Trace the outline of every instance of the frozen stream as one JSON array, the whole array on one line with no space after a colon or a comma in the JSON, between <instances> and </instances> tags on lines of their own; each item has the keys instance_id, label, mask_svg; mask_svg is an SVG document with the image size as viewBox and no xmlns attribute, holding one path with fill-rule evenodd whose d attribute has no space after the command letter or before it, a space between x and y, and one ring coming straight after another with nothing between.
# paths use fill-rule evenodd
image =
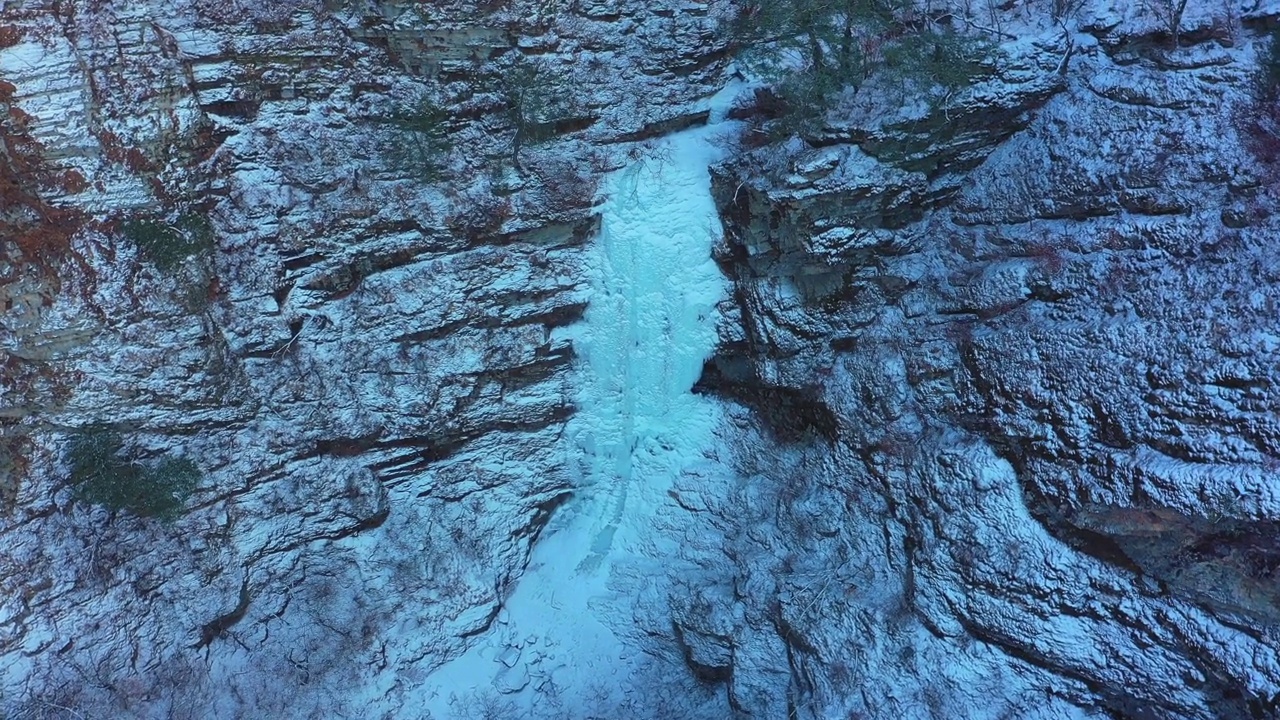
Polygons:
<instances>
[{"instance_id":1,"label":"frozen stream","mask_svg":"<svg viewBox=\"0 0 1280 720\"><path fill-rule=\"evenodd\" d=\"M639 674L642 657L633 641L638 578L662 577L679 541L653 519L675 476L706 463L702 451L711 445L719 414L715 403L689 392L716 343L716 306L728 290L725 280L710 257L711 244L721 229L710 191L709 167L720 154L715 140L733 91L729 88L712 99L711 123L656 141L645 155L607 179L601 229L593 257L592 298L583 321L569 331L581 361L582 380L576 399L579 410L567 429L568 467L580 474L580 489L573 501L558 513L534 549L530 564L491 631L467 653L428 677L427 707L435 718L479 718L477 703L491 703L518 717L583 717L594 711L620 710Z\"/></svg>"}]
</instances>

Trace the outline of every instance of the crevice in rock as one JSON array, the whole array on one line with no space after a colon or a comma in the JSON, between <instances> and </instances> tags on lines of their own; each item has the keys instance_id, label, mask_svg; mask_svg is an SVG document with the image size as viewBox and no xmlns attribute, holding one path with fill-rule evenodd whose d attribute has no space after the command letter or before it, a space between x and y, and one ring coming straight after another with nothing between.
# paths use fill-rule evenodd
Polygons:
<instances>
[{"instance_id":1,"label":"crevice in rock","mask_svg":"<svg viewBox=\"0 0 1280 720\"><path fill-rule=\"evenodd\" d=\"M669 135L699 125L706 124L710 116L709 111L700 111L677 116L667 119L646 124L637 130L612 138L612 142L620 143L641 141Z\"/></svg>"},{"instance_id":2,"label":"crevice in rock","mask_svg":"<svg viewBox=\"0 0 1280 720\"><path fill-rule=\"evenodd\" d=\"M207 648L214 640L225 636L226 632L242 620L247 612L250 605L249 579L246 572L240 588L237 605L230 611L219 616L203 625L200 632L201 637L200 641L190 647L196 649Z\"/></svg>"},{"instance_id":3,"label":"crevice in rock","mask_svg":"<svg viewBox=\"0 0 1280 720\"><path fill-rule=\"evenodd\" d=\"M562 404L529 420L495 422L480 428L460 429L450 434L411 437L377 443L370 450L385 450L401 448L422 448L412 453L394 456L368 465L385 481L417 473L434 463L452 456L477 439L491 432L515 432L532 433L566 421L574 413L574 407Z\"/></svg>"},{"instance_id":4,"label":"crevice in rock","mask_svg":"<svg viewBox=\"0 0 1280 720\"><path fill-rule=\"evenodd\" d=\"M511 535L512 539L528 538L529 547L536 545L539 537L558 509L570 500L575 494L570 491L563 491L544 501L534 506L534 514L527 524L513 531Z\"/></svg>"},{"instance_id":5,"label":"crevice in rock","mask_svg":"<svg viewBox=\"0 0 1280 720\"><path fill-rule=\"evenodd\" d=\"M733 673L732 660L722 665L709 665L699 661L695 656L695 650L691 643L687 641L685 629L673 619L670 626L674 637L681 651L685 663L695 678L704 683L713 684L731 682ZM721 641L727 641L727 638L716 638Z\"/></svg>"},{"instance_id":6,"label":"crevice in rock","mask_svg":"<svg viewBox=\"0 0 1280 720\"><path fill-rule=\"evenodd\" d=\"M729 399L753 410L775 437L784 442L800 442L815 436L833 443L839 436L838 422L835 415L820 396L816 388L801 389L766 384L757 379L740 377L744 364L749 367L751 362L717 355L704 364L702 375L692 388L695 393L715 395Z\"/></svg>"}]
</instances>

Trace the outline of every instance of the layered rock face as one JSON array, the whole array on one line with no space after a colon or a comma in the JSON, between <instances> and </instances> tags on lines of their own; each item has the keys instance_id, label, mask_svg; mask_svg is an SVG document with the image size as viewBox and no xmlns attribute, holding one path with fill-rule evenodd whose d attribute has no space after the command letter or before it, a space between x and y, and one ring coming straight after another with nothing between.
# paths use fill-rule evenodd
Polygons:
<instances>
[{"instance_id":1,"label":"layered rock face","mask_svg":"<svg viewBox=\"0 0 1280 720\"><path fill-rule=\"evenodd\" d=\"M584 253L596 234L595 180L643 153L642 141L704 120L703 100L725 83L726 44L716 29L717 8L700 2L328 3L8 3L0 24L0 103L4 103L3 402L0 418L0 709L15 717L425 717L414 693L437 668L492 632L546 522L578 492L578 451L563 435L584 370L567 331L591 301ZM734 290L698 390L723 401L727 422L715 460L733 471L678 476L653 521L665 571L641 579L632 631L646 653L679 659L689 677L629 677L640 701L618 708L542 706L543 717L1271 718L1280 692L1276 470L1274 176L1250 149L1251 95L1279 6L1189 2L1175 43L1156 6L1100 1L995 4L966 18L1000 40L987 79L931 105L876 78L838 104L813 136L745 151L715 169L713 187L727 231L715 255ZM169 525L77 501L63 460L70 436L99 424L119 429L135 462L185 456L203 475L182 516ZM574 102L534 146L501 87L501 67L517 55L555 69ZM405 164L395 119L426 96L446 109L451 147ZM162 269L127 227L150 217L205 236L213 249ZM528 716L459 689L456 717Z\"/></svg>"},{"instance_id":2,"label":"layered rock face","mask_svg":"<svg viewBox=\"0 0 1280 720\"><path fill-rule=\"evenodd\" d=\"M595 181L625 160L623 146L701 119L695 103L715 91L725 50L702 3L491 4L455 3L7 3L0 64L13 183L6 185L4 434L5 494L1 531L0 690L5 716L224 717L419 716L398 704L421 679L491 626L549 515L575 490L575 456L562 437L577 385L573 346L560 330L580 318L589 298L581 253L595 232ZM129 460L149 466L162 457L186 457L203 477L179 520L167 525L77 501L68 485L65 447L78 430L100 424L121 432ZM571 97L544 144L513 148L519 118L504 104L497 65L518 56L541 63ZM127 230L136 220L198 227L213 249L162 269ZM449 148L405 163L395 147L420 139L391 123L429 94L445 110ZM60 229L59 245L32 230Z\"/></svg>"},{"instance_id":3,"label":"layered rock face","mask_svg":"<svg viewBox=\"0 0 1280 720\"><path fill-rule=\"evenodd\" d=\"M1085 3L1073 25L1036 28L1034 13L1003 15L1009 35L993 77L931 108L898 108L872 93L830 113L826 129L807 143L757 151L719 170L718 195L730 228L720 256L735 285L738 334L707 367L704 388L750 402L764 385L771 400L759 404L775 449L750 454L745 474L762 488L734 506L746 523L725 531L726 555L739 569L725 574L717 615L684 618L686 633L718 638L704 663L721 666L742 709L784 696L790 710L814 717L1272 717L1280 684L1274 581L1276 502L1274 176L1256 163L1247 126L1266 26L1275 10L1189 4L1176 50L1164 28L1141 9ZM774 645L766 661L758 660L760 632Z\"/></svg>"}]
</instances>

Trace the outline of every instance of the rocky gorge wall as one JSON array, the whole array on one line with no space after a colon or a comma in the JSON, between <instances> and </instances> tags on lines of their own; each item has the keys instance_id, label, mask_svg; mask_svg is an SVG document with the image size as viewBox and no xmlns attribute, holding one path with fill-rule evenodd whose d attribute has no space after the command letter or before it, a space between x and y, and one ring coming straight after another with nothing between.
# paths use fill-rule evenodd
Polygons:
<instances>
[{"instance_id":1,"label":"rocky gorge wall","mask_svg":"<svg viewBox=\"0 0 1280 720\"><path fill-rule=\"evenodd\" d=\"M0 101L5 104L3 387L0 540L0 707L15 717L420 717L413 691L432 671L504 623L501 611L548 519L578 492L563 434L582 371L566 329L590 303L583 250L595 235L595 180L645 151L643 141L704 120L701 102L727 82L718 7L698 2L588 2L517 5L292 2L262 7L206 1L183 3L6 3L0 25ZM934 106L872 81L831 109L818 133L749 150L713 169L713 188L727 232L715 255L734 290L698 389L725 402L722 456L736 480L678 476L654 529L680 541L635 619L637 633L679 661L690 681L742 718L1268 718L1280 693L1274 581L1276 505L1274 197L1240 125L1280 4L1189 2L1178 48L1146 5L1089 0L1058 22L1054 2L991 3L969 19L996 31L1000 52L988 78ZM173 454L194 460L203 476L181 517L169 525L77 502L66 481L67 437L102 422L122 430L138 462ZM578 97L549 142L512 157L513 118L493 96L494 64L515 53L560 67ZM381 117L427 90L447 99L453 143L437 179L381 162ZM129 217L204 218L214 250L163 273L120 230ZM671 692L648 692L648 704L546 710L546 717L719 717ZM456 717L501 716L504 707L464 693ZM642 693L674 680L638 675L628 680Z\"/></svg>"},{"instance_id":2,"label":"rocky gorge wall","mask_svg":"<svg viewBox=\"0 0 1280 720\"><path fill-rule=\"evenodd\" d=\"M595 233L594 181L626 159L623 146L699 119L694 103L714 92L723 52L703 3L593 4L569 11L533 3L478 7L470 3L32 3L5 4L0 59L8 157L24 160L6 203L3 428L6 491L0 529L0 699L8 716L293 717L400 713L405 691L491 626L549 515L575 489L561 436L574 398L574 349L559 331L582 316L588 298L582 247ZM121 431L134 463L175 455L193 460L203 475L182 516L170 525L78 502L68 486L65 447L79 429L104 424ZM571 112L549 142L512 156L513 119L493 92L493 60L515 54L541 60L577 90ZM386 118L431 91L449 106L451 148L430 168L402 166L386 158ZM123 230L135 218L171 222L193 217L207 225L213 249L162 271Z\"/></svg>"},{"instance_id":3,"label":"rocky gorge wall","mask_svg":"<svg viewBox=\"0 0 1280 720\"><path fill-rule=\"evenodd\" d=\"M735 282L738 328L703 375L705 390L751 401L763 384L778 401L760 410L777 445L747 463L775 494L742 501L735 516L776 513L776 529L761 537L728 532L726 557L735 562L717 607L746 606L747 622L688 617L689 632L714 633L720 657L733 658L742 638L770 627L780 636L767 667L785 666L791 707L818 717L1005 717L1272 718L1280 685L1273 588L1275 505L1274 180L1251 153L1248 119L1274 7L1194 2L1187 5L1180 48L1141 6L1084 2L1073 23L1054 24L1033 8L1009 9L995 75L933 108L893 107L865 89L807 142L755 151L719 169L718 196L730 229L718 257ZM744 708L779 694L782 677L727 665ZM794 465L777 469L775 453Z\"/></svg>"}]
</instances>

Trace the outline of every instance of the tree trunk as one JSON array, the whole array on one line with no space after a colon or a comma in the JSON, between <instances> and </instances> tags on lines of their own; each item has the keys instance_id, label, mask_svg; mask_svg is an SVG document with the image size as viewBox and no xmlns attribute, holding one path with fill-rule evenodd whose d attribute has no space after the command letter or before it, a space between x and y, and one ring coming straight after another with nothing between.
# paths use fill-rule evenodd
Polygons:
<instances>
[{"instance_id":1,"label":"tree trunk","mask_svg":"<svg viewBox=\"0 0 1280 720\"><path fill-rule=\"evenodd\" d=\"M825 57L820 40L816 33L812 31L807 33L812 63L815 70L820 71L825 69Z\"/></svg>"},{"instance_id":2,"label":"tree trunk","mask_svg":"<svg viewBox=\"0 0 1280 720\"><path fill-rule=\"evenodd\" d=\"M847 76L852 72L853 50L853 43L854 39L853 30L853 16L851 11L846 10L842 29L840 56L840 67L843 75Z\"/></svg>"},{"instance_id":3,"label":"tree trunk","mask_svg":"<svg viewBox=\"0 0 1280 720\"><path fill-rule=\"evenodd\" d=\"M1169 23L1174 50L1180 48L1180 30L1181 20L1185 10L1188 0L1167 0L1170 4L1169 8L1170 12ZM1176 6L1173 5L1176 1Z\"/></svg>"}]
</instances>

